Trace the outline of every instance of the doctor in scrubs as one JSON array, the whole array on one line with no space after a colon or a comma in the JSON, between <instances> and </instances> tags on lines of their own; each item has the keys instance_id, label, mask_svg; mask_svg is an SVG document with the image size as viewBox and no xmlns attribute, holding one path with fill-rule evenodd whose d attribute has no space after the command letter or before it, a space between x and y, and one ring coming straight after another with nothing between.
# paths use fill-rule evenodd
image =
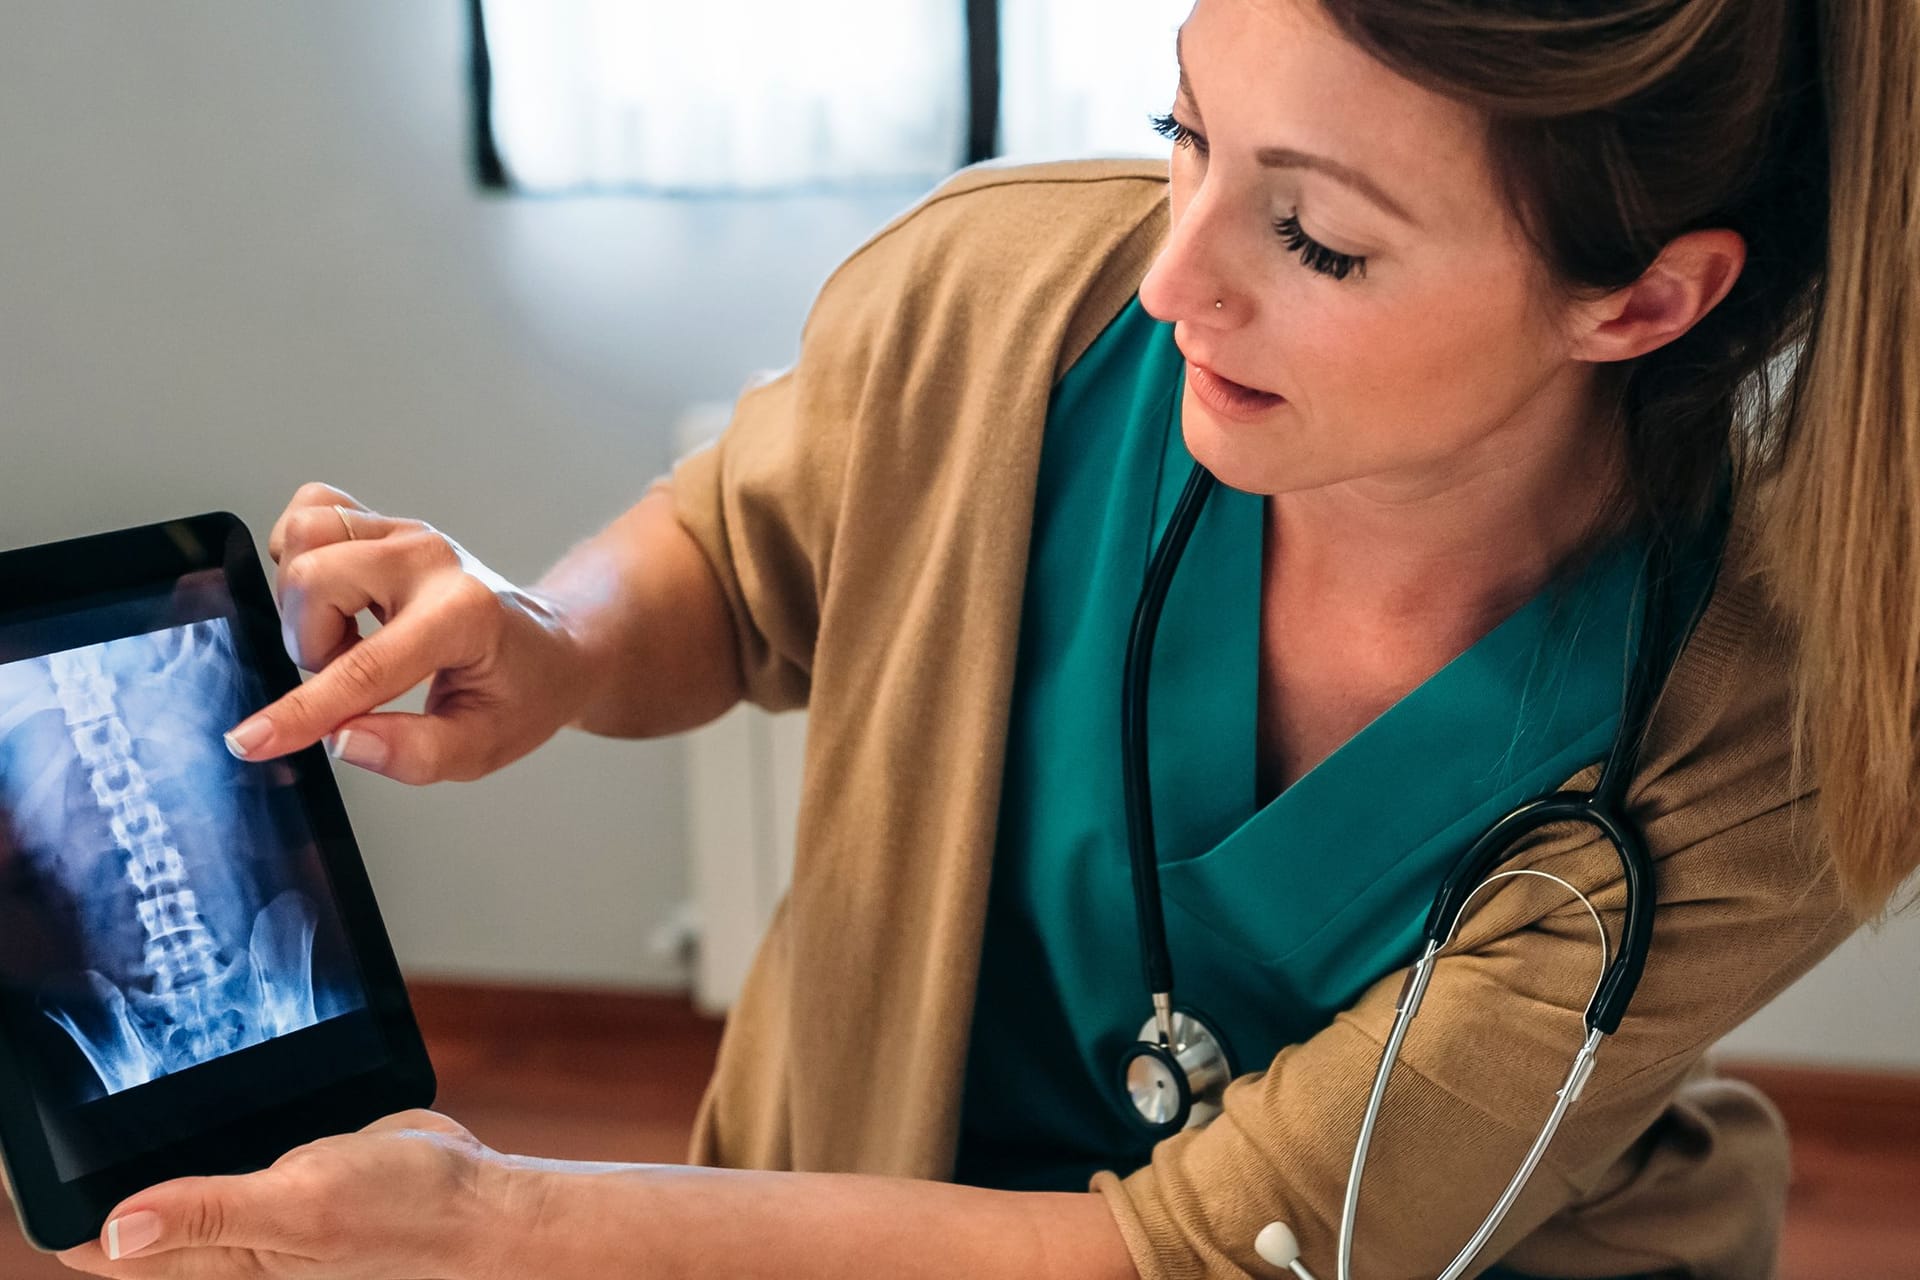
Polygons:
<instances>
[{"instance_id":1,"label":"doctor in scrubs","mask_svg":"<svg viewBox=\"0 0 1920 1280\"><path fill-rule=\"evenodd\" d=\"M1471 1273L1507 1277L1771 1274L1785 1146L1765 1101L1727 1082L1681 1088L1719 1016L1743 1016L1885 902L1914 863L1905 799L1916 776L1908 624L1917 612L1920 406L1911 353L1917 311L1912 225L1920 29L1909 0L1704 0L1586 5L1445 0L1199 0L1178 34L1179 79L1151 126L1174 143L1170 163L971 170L861 250L823 294L797 368L743 398L738 424L529 588L505 581L441 531L314 482L296 492L269 538L291 642L310 682L233 729L230 747L259 762L327 740L339 759L410 784L483 776L570 726L629 738L687 730L741 700L810 707L811 749L920 767L887 744L908 725L934 761L984 760L990 838L923 894L911 845L889 846L889 806L968 804L965 766L843 779L830 841L802 825L802 865L771 951L853 958L835 980L766 983L735 1015L696 1152L716 1168L572 1164L492 1151L449 1117L417 1111L299 1149L261 1174L163 1183L119 1207L117 1241L63 1254L76 1269L143 1280L668 1275L1115 1277L1277 1274L1252 1253L1252 1227L1284 1209L1321 1278L1379 1023L1441 875L1488 822L1592 766L1613 741L1647 547L1668 540L1687 627L1656 641L1695 760L1652 843L1687 846L1662 873L1664 920L1772 878L1804 845L1738 835L1805 805L1814 787L1750 781L1785 745L1785 719L1720 711L1788 670L1748 664L1774 602L1792 624L1818 788L1851 817L1824 825L1817 872L1753 927L1659 934L1621 1052L1667 1082L1630 1129L1596 1101L1584 1150L1616 1139L1617 1162L1542 1168L1512 1232ZM1600 950L1583 918L1574 940L1536 963L1526 928L1438 971L1478 975L1473 996L1433 994L1432 1095L1405 1095L1395 1141L1376 1144L1362 1213L1356 1275L1433 1275L1481 1220L1559 1080L1526 1068L1531 1025L1569 1057L1578 1037L1531 993L1542 968L1590 985ZM1215 1126L1151 1142L1128 1122L1114 1066L1149 1012L1139 975L1117 741L1125 637L1148 559L1194 462L1219 479L1169 593L1149 685L1151 786L1169 939L1183 989L1225 1036L1239 1077ZM926 621L961 590L1005 663L995 752L909 692L987 679L968 633ZM1014 330L1016 301L947 305L1016 255L1064 306L1046 344ZM1005 475L922 459L978 456L1002 467L1022 446L981 397L1031 382L1035 426L1010 524L990 499ZM1793 376L1798 401L1736 427L1736 392L1803 331L1817 284L1829 302ZM799 386L822 420L785 472L753 415ZM826 362L858 348L929 365L877 396L874 369L835 382ZM926 512L947 538L994 554L901 569ZM778 692L765 637L797 629L812 666ZM861 1054L904 1044L935 1069L861 1072ZM912 314L926 331L856 327L855 279L879 316ZM430 677L424 715L378 709ZM803 509L774 539L751 513ZM870 901L949 931L895 928ZM924 858L948 857L929 819Z\"/></svg>"}]
</instances>

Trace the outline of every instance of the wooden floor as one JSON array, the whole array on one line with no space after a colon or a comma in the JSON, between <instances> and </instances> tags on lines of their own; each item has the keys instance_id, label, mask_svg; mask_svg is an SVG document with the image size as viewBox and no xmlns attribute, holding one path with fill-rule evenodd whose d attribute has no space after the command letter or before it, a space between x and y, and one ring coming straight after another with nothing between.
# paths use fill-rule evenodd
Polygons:
<instances>
[{"instance_id":1,"label":"wooden floor","mask_svg":"<svg viewBox=\"0 0 1920 1280\"><path fill-rule=\"evenodd\" d=\"M656 997L544 992L422 983L414 987L415 1005L441 1085L437 1108L459 1120L495 1149L577 1160L676 1161L683 1158L689 1125L718 1042L720 1024L695 1015L685 1002ZM1723 1064L1723 1070L1755 1081L1779 1103L1794 1135L1795 1177L1780 1276L1782 1280L1920 1280L1920 1078L1815 1072ZM0 1280L51 1280L76 1274L26 1246L10 1214L0 1224Z\"/></svg>"},{"instance_id":2,"label":"wooden floor","mask_svg":"<svg viewBox=\"0 0 1920 1280\"><path fill-rule=\"evenodd\" d=\"M1890 1074L1822 1072L1722 1063L1722 1072L1752 1081L1774 1100L1786 1118L1792 1144L1793 1176L1780 1270L1782 1280L1915 1280L1920 1277L1920 1077Z\"/></svg>"}]
</instances>

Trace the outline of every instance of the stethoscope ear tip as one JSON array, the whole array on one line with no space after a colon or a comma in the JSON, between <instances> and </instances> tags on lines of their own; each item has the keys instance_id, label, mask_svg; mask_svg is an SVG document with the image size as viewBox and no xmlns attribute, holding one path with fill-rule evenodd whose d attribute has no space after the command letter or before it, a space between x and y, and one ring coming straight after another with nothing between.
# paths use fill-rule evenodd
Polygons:
<instances>
[{"instance_id":1,"label":"stethoscope ear tip","mask_svg":"<svg viewBox=\"0 0 1920 1280\"><path fill-rule=\"evenodd\" d=\"M1299 1261L1300 1249L1296 1236L1284 1222L1274 1221L1264 1226L1255 1238L1254 1250L1262 1260L1277 1268L1288 1270L1302 1280L1314 1280L1312 1273Z\"/></svg>"},{"instance_id":2,"label":"stethoscope ear tip","mask_svg":"<svg viewBox=\"0 0 1920 1280\"><path fill-rule=\"evenodd\" d=\"M1284 1222L1273 1221L1262 1228L1256 1237L1254 1244L1255 1252L1266 1262L1276 1267L1287 1268L1299 1258L1300 1250L1296 1236Z\"/></svg>"}]
</instances>

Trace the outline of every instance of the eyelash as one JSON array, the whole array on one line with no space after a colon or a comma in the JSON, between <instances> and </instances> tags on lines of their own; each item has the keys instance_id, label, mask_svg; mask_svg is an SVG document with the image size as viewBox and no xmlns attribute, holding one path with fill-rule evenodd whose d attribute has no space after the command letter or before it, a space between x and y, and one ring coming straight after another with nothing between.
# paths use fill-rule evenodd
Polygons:
<instances>
[{"instance_id":1,"label":"eyelash","mask_svg":"<svg viewBox=\"0 0 1920 1280\"><path fill-rule=\"evenodd\" d=\"M1297 210L1273 221L1274 229L1309 269L1336 279L1343 279L1352 272L1364 277L1367 257L1338 253L1307 236L1299 225ZM1178 122L1170 112L1149 117L1154 132L1171 141L1178 147L1193 147L1203 156L1208 153L1204 139Z\"/></svg>"}]
</instances>

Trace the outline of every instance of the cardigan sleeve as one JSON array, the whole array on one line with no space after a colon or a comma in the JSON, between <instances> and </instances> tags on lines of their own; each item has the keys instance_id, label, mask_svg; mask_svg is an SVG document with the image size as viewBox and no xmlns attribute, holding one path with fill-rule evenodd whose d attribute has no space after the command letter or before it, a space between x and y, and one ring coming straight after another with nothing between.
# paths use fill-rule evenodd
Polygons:
<instances>
[{"instance_id":1,"label":"cardigan sleeve","mask_svg":"<svg viewBox=\"0 0 1920 1280\"><path fill-rule=\"evenodd\" d=\"M700 546L722 590L732 624L747 700L772 711L788 710L806 705L832 535L845 433L833 430L836 419L821 412L819 382L814 365L823 357L804 340L800 361L749 384L737 399L727 427L715 440L679 460L661 484L671 485L678 519Z\"/></svg>"},{"instance_id":2,"label":"cardigan sleeve","mask_svg":"<svg viewBox=\"0 0 1920 1280\"><path fill-rule=\"evenodd\" d=\"M896 340L896 310L914 267L896 233L904 214L872 235L829 274L808 311L794 363L753 376L736 400L729 422L717 439L679 460L660 484L671 485L679 520L699 543L723 591L733 625L748 701L777 712L807 703L853 436L875 393L875 368Z\"/></svg>"},{"instance_id":3,"label":"cardigan sleeve","mask_svg":"<svg viewBox=\"0 0 1920 1280\"><path fill-rule=\"evenodd\" d=\"M1555 885L1530 877L1508 881L1465 921L1452 948L1442 953L1389 1085L1367 1165L1355 1232L1354 1271L1370 1280L1431 1277L1449 1262L1479 1226L1532 1143L1584 1035L1582 1015L1599 973L1600 952L1591 916ZM1491 1265L1551 1217L1619 1187L1598 1185L1624 1151L1644 1138L1711 1045L1840 942L1857 922L1842 903L1831 866L1784 854L1804 844L1805 804L1769 808L1659 859L1660 894L1650 961L1619 1031L1602 1042L1593 1076L1512 1210L1467 1274ZM1255 1235L1269 1220L1285 1221L1301 1241L1302 1259L1323 1280L1333 1275L1338 1225L1351 1154L1404 971L1384 977L1322 1032L1279 1053L1264 1071L1234 1080L1212 1125L1161 1141L1148 1164L1125 1178L1098 1172L1090 1184L1109 1201L1138 1270L1148 1280L1276 1274L1251 1249ZM1635 1245L1674 1248L1628 1269L1655 1269L1721 1246L1691 1236L1722 1236L1727 1203L1676 1204L1691 1194L1683 1182L1667 1187ZM1591 896L1611 937L1618 937L1626 896L1612 849L1596 838L1567 838L1523 862L1564 877ZM1746 1270L1710 1269L1687 1274L1750 1275Z\"/></svg>"},{"instance_id":4,"label":"cardigan sleeve","mask_svg":"<svg viewBox=\"0 0 1920 1280\"><path fill-rule=\"evenodd\" d=\"M850 459L873 424L894 421L891 407L908 394L902 378L928 353L916 341L918 321L942 277L935 268L945 244L918 217L962 183L963 170L871 234L827 276L806 315L797 358L784 368L754 375L736 400L730 420L716 440L679 460L659 483L671 486L679 520L699 543L722 589L732 620L748 701L774 711L793 709L808 703L836 541L856 485L849 482Z\"/></svg>"},{"instance_id":5,"label":"cardigan sleeve","mask_svg":"<svg viewBox=\"0 0 1920 1280\"><path fill-rule=\"evenodd\" d=\"M1165 167L1142 158L1003 167L990 162L961 169L877 230L830 273L809 309L795 363L749 382L718 440L677 462L668 478L681 522L698 541L721 586L731 616L749 700L774 711L807 704L813 683L816 642L827 610L835 543L873 553L875 538L933 538L930 522L955 524L954 511L964 509L972 525L1007 506L1006 520L1025 519L1027 502L990 487L985 507L957 487L979 483L978 457L1022 456L1005 437L1005 420L1031 387L1048 385L1123 305L1159 236ZM1034 360L1043 333L1062 333L1056 359ZM1118 206L1124 216L1093 220L1083 210ZM1091 189L1106 203L1081 204L1077 194ZM857 500L860 529L850 534L848 516Z\"/></svg>"}]
</instances>

